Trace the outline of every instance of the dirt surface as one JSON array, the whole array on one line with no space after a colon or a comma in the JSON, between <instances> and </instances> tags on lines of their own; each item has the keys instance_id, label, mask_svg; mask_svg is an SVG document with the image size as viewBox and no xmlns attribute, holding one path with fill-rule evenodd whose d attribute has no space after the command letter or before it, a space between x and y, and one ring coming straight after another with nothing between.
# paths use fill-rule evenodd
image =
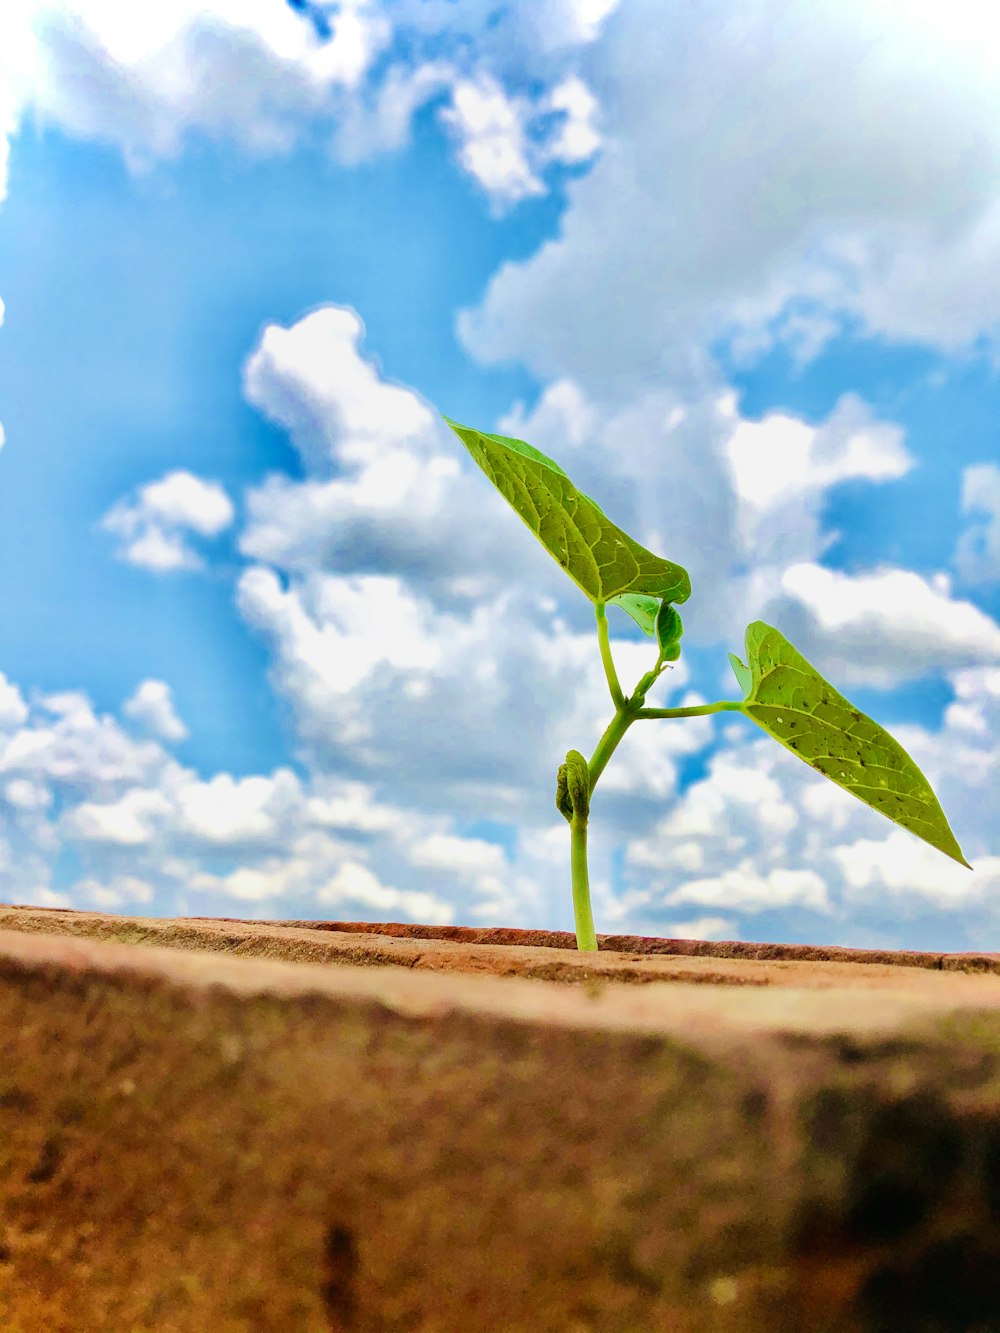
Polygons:
<instances>
[{"instance_id":1,"label":"dirt surface","mask_svg":"<svg viewBox=\"0 0 1000 1333\"><path fill-rule=\"evenodd\" d=\"M239 919L130 917L88 912L0 905L0 929L76 936L130 944L206 950L243 956L361 967L392 966L419 970L477 973L571 983L682 981L690 984L824 987L845 985L878 989L941 984L916 974L943 971L1000 974L1000 955L875 951L806 946L602 936L598 955L577 953L573 936L552 932L362 923L248 921Z\"/></svg>"},{"instance_id":2,"label":"dirt surface","mask_svg":"<svg viewBox=\"0 0 1000 1333\"><path fill-rule=\"evenodd\" d=\"M20 909L0 912L0 1328L5 1333L785 1333L990 1333L1000 1327L1000 976L884 962L700 957L611 951L580 960L566 949L240 922L158 921ZM546 962L565 969L556 981L524 979ZM636 972L670 984L612 985Z\"/></svg>"}]
</instances>

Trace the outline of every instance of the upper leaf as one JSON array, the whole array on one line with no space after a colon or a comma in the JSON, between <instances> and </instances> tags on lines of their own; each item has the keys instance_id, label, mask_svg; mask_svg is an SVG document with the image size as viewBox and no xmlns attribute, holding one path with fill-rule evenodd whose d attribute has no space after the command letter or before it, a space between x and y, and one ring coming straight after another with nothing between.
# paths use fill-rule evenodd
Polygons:
<instances>
[{"instance_id":1,"label":"upper leaf","mask_svg":"<svg viewBox=\"0 0 1000 1333\"><path fill-rule=\"evenodd\" d=\"M649 552L610 521L596 503L577 489L558 465L541 452L522 441L465 427L445 417L446 422L464 443L472 457L550 553L594 603L604 603L624 593L641 593L679 603L690 595L690 579L685 569ZM627 604L625 609L640 623Z\"/></svg>"},{"instance_id":2,"label":"upper leaf","mask_svg":"<svg viewBox=\"0 0 1000 1333\"><path fill-rule=\"evenodd\" d=\"M827 682L777 630L757 620L746 629L746 666L731 653L730 659L745 694L743 711L761 728L819 772L891 820L905 828L961 864L968 865L929 783L907 752L884 729L854 707Z\"/></svg>"}]
</instances>

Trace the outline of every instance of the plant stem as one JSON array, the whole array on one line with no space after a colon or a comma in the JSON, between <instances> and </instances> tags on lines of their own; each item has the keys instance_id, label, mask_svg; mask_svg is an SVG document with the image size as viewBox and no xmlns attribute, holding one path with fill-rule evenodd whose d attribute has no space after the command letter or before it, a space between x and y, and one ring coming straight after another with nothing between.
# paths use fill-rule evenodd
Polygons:
<instances>
[{"instance_id":1,"label":"plant stem","mask_svg":"<svg viewBox=\"0 0 1000 1333\"><path fill-rule=\"evenodd\" d=\"M616 712L599 741L588 764L588 775L591 796L609 760L633 721L638 719L694 717L729 711L741 711L743 706L740 701L721 701L710 704L673 708L648 708L641 706L645 691L658 674L661 667L643 677L630 700L623 697L610 657L603 607L598 606L598 628L605 668L613 696L617 689ZM588 816L575 812L571 820L571 857L572 889L577 945L579 951L596 951L598 947L592 912L587 855Z\"/></svg>"},{"instance_id":2,"label":"plant stem","mask_svg":"<svg viewBox=\"0 0 1000 1333\"><path fill-rule=\"evenodd\" d=\"M600 776L618 745L636 716L636 712L628 707L627 703L623 700L614 717L601 737L588 764L591 794Z\"/></svg>"},{"instance_id":3,"label":"plant stem","mask_svg":"<svg viewBox=\"0 0 1000 1333\"><path fill-rule=\"evenodd\" d=\"M575 815L571 821L571 855L572 889L577 946L579 951L597 951L598 947L591 905L587 856L587 837L588 825L587 818Z\"/></svg>"},{"instance_id":4,"label":"plant stem","mask_svg":"<svg viewBox=\"0 0 1000 1333\"><path fill-rule=\"evenodd\" d=\"M618 710L622 709L625 704L625 698L618 679L610 647L608 627L604 603L596 603L597 630L601 657L613 702Z\"/></svg>"},{"instance_id":5,"label":"plant stem","mask_svg":"<svg viewBox=\"0 0 1000 1333\"><path fill-rule=\"evenodd\" d=\"M571 861L572 889L577 946L579 951L596 951L598 947L592 912L587 855L588 816L575 812L571 820ZM636 710L623 699L611 722L600 739L588 766L589 787L591 796L601 774L620 741L636 716Z\"/></svg>"},{"instance_id":6,"label":"plant stem","mask_svg":"<svg viewBox=\"0 0 1000 1333\"><path fill-rule=\"evenodd\" d=\"M671 718L678 718L709 715L725 711L743 711L743 701L721 701L710 704L676 708L641 708L632 715L640 719Z\"/></svg>"}]
</instances>

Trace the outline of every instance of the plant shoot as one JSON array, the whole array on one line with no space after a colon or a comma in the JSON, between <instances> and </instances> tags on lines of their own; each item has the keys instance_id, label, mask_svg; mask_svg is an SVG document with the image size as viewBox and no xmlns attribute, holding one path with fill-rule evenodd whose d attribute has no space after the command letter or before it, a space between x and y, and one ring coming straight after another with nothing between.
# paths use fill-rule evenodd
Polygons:
<instances>
[{"instance_id":1,"label":"plant shoot","mask_svg":"<svg viewBox=\"0 0 1000 1333\"><path fill-rule=\"evenodd\" d=\"M677 606L691 595L687 570L648 551L608 519L597 503L577 489L557 463L524 441L471 429L444 417L475 462L594 606L599 651L615 712L589 760L573 749L558 770L555 804L570 825L572 892L578 949L597 950L588 876L587 837L591 802L598 780L632 723L738 711L816 771L962 865L968 865L929 783L906 751L885 730L846 700L775 628L757 620L746 629L744 657L729 656L743 699L688 707L658 708L644 704L648 691L668 665L679 658L683 624ZM610 603L624 609L656 647L656 660L627 695L620 685L610 647L607 614Z\"/></svg>"}]
</instances>

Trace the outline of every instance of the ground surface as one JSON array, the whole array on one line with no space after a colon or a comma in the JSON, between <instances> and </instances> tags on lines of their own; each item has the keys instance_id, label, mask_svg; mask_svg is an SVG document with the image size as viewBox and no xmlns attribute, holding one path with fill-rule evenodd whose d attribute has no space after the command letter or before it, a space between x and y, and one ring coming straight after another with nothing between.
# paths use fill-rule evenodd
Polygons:
<instances>
[{"instance_id":1,"label":"ground surface","mask_svg":"<svg viewBox=\"0 0 1000 1333\"><path fill-rule=\"evenodd\" d=\"M740 957L740 947L640 943L581 959L558 937L536 944L433 937L441 931L144 919L0 908L0 1327L7 1333L231 1333L245 1330L467 1333L995 1333L1000 1326L1000 979L992 956L903 955Z\"/></svg>"}]
</instances>

